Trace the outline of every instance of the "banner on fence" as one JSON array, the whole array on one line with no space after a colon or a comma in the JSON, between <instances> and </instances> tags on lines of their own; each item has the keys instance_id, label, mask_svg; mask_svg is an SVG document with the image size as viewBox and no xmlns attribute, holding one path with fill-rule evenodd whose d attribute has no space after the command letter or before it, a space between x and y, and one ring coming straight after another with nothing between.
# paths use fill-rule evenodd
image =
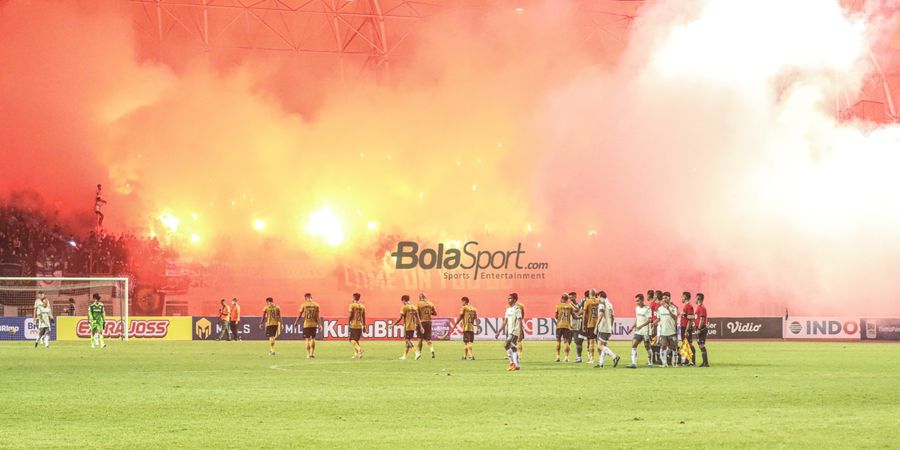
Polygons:
<instances>
[{"instance_id":1,"label":"banner on fence","mask_svg":"<svg viewBox=\"0 0 900 450\"><path fill-rule=\"evenodd\" d=\"M784 337L787 339L839 339L843 340L860 338L860 319L843 317L788 317L784 322Z\"/></svg>"},{"instance_id":2,"label":"banner on fence","mask_svg":"<svg viewBox=\"0 0 900 450\"><path fill-rule=\"evenodd\" d=\"M367 318L367 326L363 334L363 339L374 340L402 340L405 334L403 323L397 324L394 318ZM223 333L223 322L213 316L194 316L192 322L192 340L211 340L231 338L227 332ZM349 329L346 317L327 316L322 318L322 326L317 330L316 340L348 339ZM556 320L551 318L532 318L525 321L525 338L532 340L555 340ZM434 318L432 322L432 340L462 340L462 332L458 326L451 328L455 320L448 318ZM237 328L239 337L244 340L266 340L264 329L260 328L260 317L243 317ZM476 339L485 340L494 340L497 331L502 323L502 318L480 318L476 327ZM284 340L299 340L304 338L302 324L294 325L295 317L284 317L282 330L278 338ZM624 333L634 322L633 318L616 319L612 340L630 340L631 336Z\"/></svg>"},{"instance_id":3,"label":"banner on fence","mask_svg":"<svg viewBox=\"0 0 900 450\"><path fill-rule=\"evenodd\" d=\"M394 318L376 317L378 318L367 318L367 325L363 333L363 338L371 340L399 340L404 338L405 332L403 324L397 324ZM227 333L223 333L224 326L222 321L215 317L193 317L192 340L206 340L227 339L234 338ZM349 328L346 317L324 316L316 334L316 340L330 340L349 339ZM243 340L266 340L264 329L260 327L260 317L243 317L237 327L238 337ZM282 321L283 325L278 339L285 340L304 340L302 323L294 324L296 317L283 317ZM449 329L451 323L449 319L435 318L432 322L432 340L449 340Z\"/></svg>"},{"instance_id":4,"label":"banner on fence","mask_svg":"<svg viewBox=\"0 0 900 450\"><path fill-rule=\"evenodd\" d=\"M33 319L29 317L0 317L0 341L5 340L33 340L37 339L39 332L37 325ZM51 326L51 340L56 340L56 326Z\"/></svg>"},{"instance_id":5,"label":"banner on fence","mask_svg":"<svg viewBox=\"0 0 900 450\"><path fill-rule=\"evenodd\" d=\"M782 322L782 318L774 317L730 317L723 318L718 317L709 319L707 337L711 339L779 339L783 337Z\"/></svg>"},{"instance_id":6,"label":"banner on fence","mask_svg":"<svg viewBox=\"0 0 900 450\"><path fill-rule=\"evenodd\" d=\"M861 338L864 340L873 340L900 341L900 318L863 318L861 321Z\"/></svg>"},{"instance_id":7,"label":"banner on fence","mask_svg":"<svg viewBox=\"0 0 900 450\"><path fill-rule=\"evenodd\" d=\"M146 317L129 317L128 334L128 339L173 340L191 340L191 317ZM77 340L90 338L90 323L86 317L73 317L66 316L57 318L57 339L62 340ZM107 316L102 335L107 338L118 338L123 335L124 325L118 316Z\"/></svg>"}]
</instances>

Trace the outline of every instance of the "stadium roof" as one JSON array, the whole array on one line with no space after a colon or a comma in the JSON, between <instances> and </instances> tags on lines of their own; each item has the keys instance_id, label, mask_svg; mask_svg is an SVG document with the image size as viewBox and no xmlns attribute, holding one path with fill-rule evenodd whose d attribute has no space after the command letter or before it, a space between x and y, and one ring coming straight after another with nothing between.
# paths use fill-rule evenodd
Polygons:
<instances>
[{"instance_id":1,"label":"stadium roof","mask_svg":"<svg viewBox=\"0 0 900 450\"><path fill-rule=\"evenodd\" d=\"M350 81L361 79L389 80L391 72L413 53L414 43L429 19L446 14L469 14L476 18L479 9L507 7L510 14L527 14L541 2L534 0L500 0L489 2L481 0L129 0L143 53L176 66L177 62L203 53L213 62L231 61L244 58L246 52L266 53L265 59L296 58L308 61L319 70L314 76L327 76ZM892 35L872 44L872 59L876 74L856 93L847 93L836 107L836 114L844 118L861 117L878 122L897 121L900 97L900 30ZM630 27L644 5L644 0L574 0L560 4L572 8L586 47L596 49L600 57L616 58L624 48ZM900 10L880 5L879 14L890 23L900 22ZM871 9L872 2L861 0L845 0L844 4L851 12Z\"/></svg>"}]
</instances>

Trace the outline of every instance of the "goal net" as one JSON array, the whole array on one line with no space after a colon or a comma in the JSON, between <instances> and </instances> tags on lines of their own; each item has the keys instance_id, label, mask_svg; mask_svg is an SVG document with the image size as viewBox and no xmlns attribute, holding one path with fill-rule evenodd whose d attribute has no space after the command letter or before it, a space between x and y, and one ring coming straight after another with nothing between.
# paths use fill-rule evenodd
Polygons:
<instances>
[{"instance_id":1,"label":"goal net","mask_svg":"<svg viewBox=\"0 0 900 450\"><path fill-rule=\"evenodd\" d=\"M88 307L95 293L99 294L104 305L107 323L105 334L127 340L129 319L129 285L128 278L56 277L0 277L0 340L34 340L38 334L38 328L33 318L36 301L40 293L44 294L55 317L70 317L87 319ZM81 336L80 328L84 328L80 322L64 319L66 326L78 327L72 333ZM61 322L58 318L51 328L51 337L55 340Z\"/></svg>"}]
</instances>

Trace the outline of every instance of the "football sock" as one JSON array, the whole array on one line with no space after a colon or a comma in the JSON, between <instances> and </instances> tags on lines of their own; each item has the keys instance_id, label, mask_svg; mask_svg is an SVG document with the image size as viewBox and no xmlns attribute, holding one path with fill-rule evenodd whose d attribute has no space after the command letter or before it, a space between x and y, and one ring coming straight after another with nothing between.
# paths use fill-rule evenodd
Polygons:
<instances>
[{"instance_id":1,"label":"football sock","mask_svg":"<svg viewBox=\"0 0 900 450\"><path fill-rule=\"evenodd\" d=\"M507 349L507 355L510 362L513 363L514 363L513 358L513 354L512 350Z\"/></svg>"},{"instance_id":2,"label":"football sock","mask_svg":"<svg viewBox=\"0 0 900 450\"><path fill-rule=\"evenodd\" d=\"M705 347L701 349L702 358L702 362L704 365L708 364L707 355L707 351Z\"/></svg>"},{"instance_id":3,"label":"football sock","mask_svg":"<svg viewBox=\"0 0 900 450\"><path fill-rule=\"evenodd\" d=\"M519 357L518 352L512 352L512 356L511 356L513 364L518 367L519 365Z\"/></svg>"},{"instance_id":4,"label":"football sock","mask_svg":"<svg viewBox=\"0 0 900 450\"><path fill-rule=\"evenodd\" d=\"M647 350L648 356L648 363L652 364L654 359L653 356L654 356L652 350Z\"/></svg>"},{"instance_id":5,"label":"football sock","mask_svg":"<svg viewBox=\"0 0 900 450\"><path fill-rule=\"evenodd\" d=\"M637 350L636 348L632 348L631 351L631 364L636 365L637 361Z\"/></svg>"}]
</instances>

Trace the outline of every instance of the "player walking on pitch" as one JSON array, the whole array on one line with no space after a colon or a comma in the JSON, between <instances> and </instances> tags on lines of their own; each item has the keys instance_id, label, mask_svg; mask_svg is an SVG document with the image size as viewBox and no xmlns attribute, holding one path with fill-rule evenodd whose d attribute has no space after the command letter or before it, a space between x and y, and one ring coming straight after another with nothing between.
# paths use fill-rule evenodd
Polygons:
<instances>
[{"instance_id":1,"label":"player walking on pitch","mask_svg":"<svg viewBox=\"0 0 900 450\"><path fill-rule=\"evenodd\" d=\"M363 351L359 343L366 325L365 306L360 303L361 294L354 292L352 301L349 308L349 315L348 319L349 327L349 340L354 350L354 354L352 359L362 359Z\"/></svg>"},{"instance_id":2,"label":"player walking on pitch","mask_svg":"<svg viewBox=\"0 0 900 450\"><path fill-rule=\"evenodd\" d=\"M260 329L265 328L266 335L269 343L269 356L275 356L275 341L280 332L282 325L282 320L280 308L274 304L274 300L271 296L266 299L266 305L263 310L260 322Z\"/></svg>"},{"instance_id":3,"label":"player walking on pitch","mask_svg":"<svg viewBox=\"0 0 900 450\"><path fill-rule=\"evenodd\" d=\"M697 307L695 311L695 327L698 331L698 345L699 345L702 357L702 364L698 367L709 367L707 356L707 352L705 344L707 337L707 332L708 320L707 311L704 304L704 295L701 293L697 293L696 296Z\"/></svg>"},{"instance_id":4,"label":"player walking on pitch","mask_svg":"<svg viewBox=\"0 0 900 450\"><path fill-rule=\"evenodd\" d=\"M474 351L472 347L475 333L475 326L477 319L477 310L469 304L470 302L468 297L461 297L462 306L458 317L455 324L451 327L451 331L457 325L461 325L464 347L464 351L463 360L475 360Z\"/></svg>"},{"instance_id":5,"label":"player walking on pitch","mask_svg":"<svg viewBox=\"0 0 900 450\"><path fill-rule=\"evenodd\" d=\"M36 321L39 331L39 335L34 344L34 347L37 348L40 342L44 340L45 348L49 348L51 325L54 319L51 308L50 308L48 299L44 297L40 306L35 310L37 319Z\"/></svg>"},{"instance_id":6,"label":"player walking on pitch","mask_svg":"<svg viewBox=\"0 0 900 450\"><path fill-rule=\"evenodd\" d=\"M501 330L505 331L507 335L505 343L505 347L510 363L507 369L509 371L515 371L520 370L518 348L517 344L521 333L522 323L522 310L515 305L518 300L518 293L511 293L507 299L508 305L503 321L500 328L496 333L495 338L499 337Z\"/></svg>"},{"instance_id":7,"label":"player walking on pitch","mask_svg":"<svg viewBox=\"0 0 900 450\"><path fill-rule=\"evenodd\" d=\"M90 323L91 341L91 349L98 345L102 348L106 347L103 334L105 325L105 310L104 306L101 302L101 297L99 293L93 293L93 301L88 309L88 318Z\"/></svg>"},{"instance_id":8,"label":"player walking on pitch","mask_svg":"<svg viewBox=\"0 0 900 450\"><path fill-rule=\"evenodd\" d=\"M403 322L404 326L405 340L405 347L403 355L398 359L405 360L408 353L414 346L413 341L416 331L423 332L419 320L418 310L416 306L411 304L408 295L404 295L400 298L403 305L397 323ZM416 360L421 356L418 353Z\"/></svg>"},{"instance_id":9,"label":"player walking on pitch","mask_svg":"<svg viewBox=\"0 0 900 450\"><path fill-rule=\"evenodd\" d=\"M416 360L420 359L423 346L423 341L427 342L432 358L435 358L435 352L432 340L432 317L437 314L433 303L429 301L424 293L420 293L418 303L416 305L421 325L421 330L418 337Z\"/></svg>"},{"instance_id":10,"label":"player walking on pitch","mask_svg":"<svg viewBox=\"0 0 900 450\"><path fill-rule=\"evenodd\" d=\"M570 303L568 294L562 294L560 301L556 306L555 318L556 322L556 362L560 362L560 354L561 344L564 344L564 362L569 362L570 347L572 339L571 323L576 313L574 306Z\"/></svg>"},{"instance_id":11,"label":"player walking on pitch","mask_svg":"<svg viewBox=\"0 0 900 450\"><path fill-rule=\"evenodd\" d=\"M320 309L319 305L313 301L311 292L304 295L305 301L300 307L298 316L295 320L294 325L295 329L299 320L303 320L303 335L306 342L306 358L315 358L315 340L321 322L319 313Z\"/></svg>"},{"instance_id":12,"label":"player walking on pitch","mask_svg":"<svg viewBox=\"0 0 900 450\"><path fill-rule=\"evenodd\" d=\"M637 348L639 344L643 343L648 356L647 367L653 367L653 353L650 343L650 330L652 326L653 319L651 309L644 304L644 294L637 294L635 297L636 306L635 311L635 323L627 330L626 334L635 333L632 340L631 357L631 364L626 367L631 368L637 368Z\"/></svg>"},{"instance_id":13,"label":"player walking on pitch","mask_svg":"<svg viewBox=\"0 0 900 450\"><path fill-rule=\"evenodd\" d=\"M604 290L599 292L598 314L597 327L596 332L599 346L598 351L598 355L599 363L593 368L603 368L606 355L613 357L613 368L617 367L620 357L613 352L608 346L608 342L613 332L614 318L613 307Z\"/></svg>"}]
</instances>

